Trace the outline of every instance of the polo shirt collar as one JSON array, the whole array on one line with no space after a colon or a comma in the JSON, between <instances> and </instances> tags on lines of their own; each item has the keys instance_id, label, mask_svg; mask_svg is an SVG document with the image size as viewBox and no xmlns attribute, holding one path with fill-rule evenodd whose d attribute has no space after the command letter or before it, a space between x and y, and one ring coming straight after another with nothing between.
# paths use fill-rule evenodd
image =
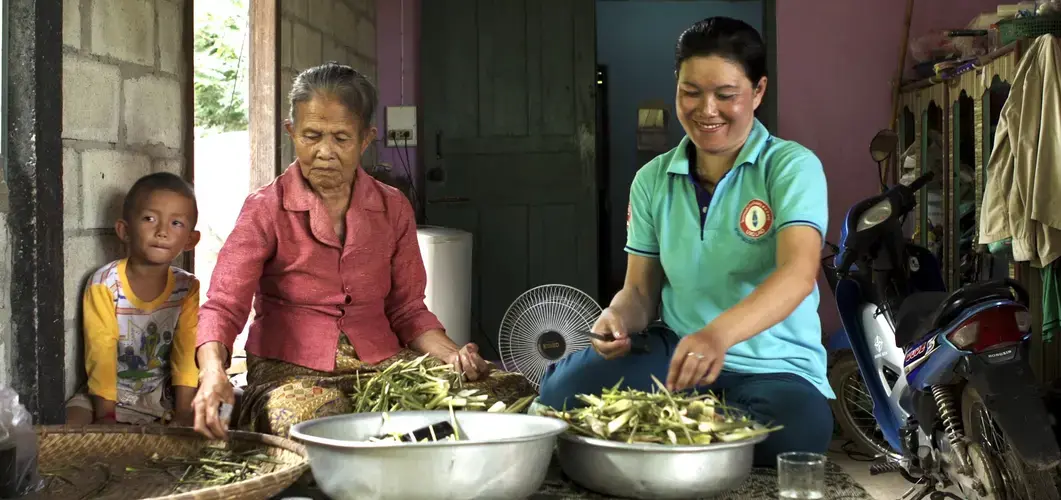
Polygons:
<instances>
[{"instance_id":1,"label":"polo shirt collar","mask_svg":"<svg viewBox=\"0 0 1061 500\"><path fill-rule=\"evenodd\" d=\"M753 124L748 138L742 147L734 163L734 168L747 164L756 165L771 138L769 132L758 119L753 119ZM672 174L689 175L690 171L689 155L690 139L685 135L679 144L668 166L667 171Z\"/></svg>"},{"instance_id":2,"label":"polo shirt collar","mask_svg":"<svg viewBox=\"0 0 1061 500\"><path fill-rule=\"evenodd\" d=\"M318 202L318 197L312 190L302 174L298 160L295 160L279 178L279 182L282 187L283 208L290 211L310 211L314 204ZM355 207L366 210L375 211L385 211L382 196L372 177L361 168L358 167L351 199L351 208Z\"/></svg>"}]
</instances>

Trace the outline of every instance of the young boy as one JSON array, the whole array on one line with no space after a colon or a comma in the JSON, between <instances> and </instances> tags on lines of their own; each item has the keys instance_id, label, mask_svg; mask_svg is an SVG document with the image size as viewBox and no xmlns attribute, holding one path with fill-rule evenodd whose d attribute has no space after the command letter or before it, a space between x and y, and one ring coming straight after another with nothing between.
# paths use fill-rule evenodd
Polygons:
<instances>
[{"instance_id":1,"label":"young boy","mask_svg":"<svg viewBox=\"0 0 1061 500\"><path fill-rule=\"evenodd\" d=\"M197 206L193 188L177 175L157 172L141 178L131 187L124 200L122 216L116 223L116 233L125 245L127 258L107 264L93 274L85 289L83 300L83 328L88 394L77 394L67 405L67 423L73 425L117 423L144 424L160 421L186 426L193 425L192 401L198 382L195 348L199 302L199 282L193 275L170 264L183 252L192 250L201 236L196 230Z\"/></svg>"}]
</instances>

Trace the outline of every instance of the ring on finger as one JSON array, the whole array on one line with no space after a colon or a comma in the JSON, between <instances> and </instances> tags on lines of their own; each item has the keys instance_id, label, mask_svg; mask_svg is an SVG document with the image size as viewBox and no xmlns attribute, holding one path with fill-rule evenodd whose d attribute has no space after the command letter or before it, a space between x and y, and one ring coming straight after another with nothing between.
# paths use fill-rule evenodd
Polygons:
<instances>
[{"instance_id":1,"label":"ring on finger","mask_svg":"<svg viewBox=\"0 0 1061 500\"><path fill-rule=\"evenodd\" d=\"M689 352L688 351L687 356L691 356L695 357L699 360L703 360L705 357L705 355L698 353L693 352Z\"/></svg>"}]
</instances>

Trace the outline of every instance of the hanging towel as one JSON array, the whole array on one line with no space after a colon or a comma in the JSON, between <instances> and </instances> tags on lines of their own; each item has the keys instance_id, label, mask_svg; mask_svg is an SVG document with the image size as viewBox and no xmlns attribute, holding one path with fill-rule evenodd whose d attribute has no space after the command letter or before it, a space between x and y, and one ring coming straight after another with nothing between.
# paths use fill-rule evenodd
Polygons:
<instances>
[{"instance_id":1,"label":"hanging towel","mask_svg":"<svg viewBox=\"0 0 1061 500\"><path fill-rule=\"evenodd\" d=\"M1061 255L1061 197L1054 194L1061 189L1061 72L1061 46L1053 35L1043 35L1031 43L1021 60L1014 76L1010 94L1002 109L988 166L988 178L985 186L980 221L980 243L988 244L1012 237L1013 258L1019 262L1029 262L1035 268L1045 268Z\"/></svg>"}]
</instances>

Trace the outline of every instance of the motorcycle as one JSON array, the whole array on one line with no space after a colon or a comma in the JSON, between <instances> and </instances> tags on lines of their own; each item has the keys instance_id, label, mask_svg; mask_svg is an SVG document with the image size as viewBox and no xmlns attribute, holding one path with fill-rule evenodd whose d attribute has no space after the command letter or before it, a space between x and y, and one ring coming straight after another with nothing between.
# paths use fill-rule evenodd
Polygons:
<instances>
[{"instance_id":1,"label":"motorcycle","mask_svg":"<svg viewBox=\"0 0 1061 500\"><path fill-rule=\"evenodd\" d=\"M862 377L846 331L842 328L828 336L825 346L829 361L828 368L828 380L837 397L829 402L836 423L848 441L843 447L844 451L854 458L862 460L880 457L895 461L901 457L891 449L873 415L873 403ZM835 245L826 241L827 245L835 249Z\"/></svg>"},{"instance_id":2,"label":"motorcycle","mask_svg":"<svg viewBox=\"0 0 1061 500\"><path fill-rule=\"evenodd\" d=\"M843 223L838 251L823 267L862 380L872 402L872 412L890 452L884 454L890 459L873 467L871 473L897 472L915 485L902 498L961 498L940 490L956 485L966 499L1015 500L1060 499L1055 479L1061 454L1027 357L1032 328L1027 292L1015 280L1005 279L972 284L947 293L938 261L928 249L909 242L902 232L904 222L917 203L915 193L932 180L931 172L905 185L900 183L852 206ZM887 129L878 134L871 149L878 162L895 150L896 135Z\"/></svg>"}]
</instances>

